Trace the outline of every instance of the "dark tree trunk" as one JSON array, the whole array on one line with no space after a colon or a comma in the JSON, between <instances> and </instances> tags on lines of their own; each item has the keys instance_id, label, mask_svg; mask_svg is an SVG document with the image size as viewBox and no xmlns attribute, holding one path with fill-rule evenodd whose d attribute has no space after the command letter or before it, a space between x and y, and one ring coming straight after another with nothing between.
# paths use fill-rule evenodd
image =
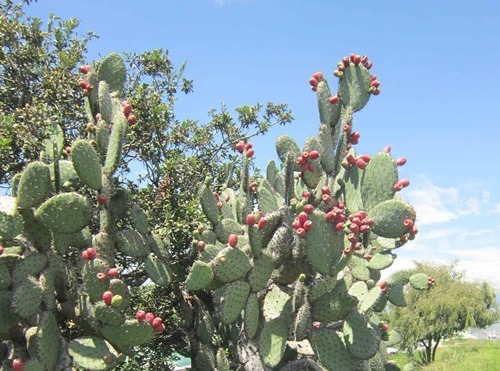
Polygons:
<instances>
[{"instance_id":1,"label":"dark tree trunk","mask_svg":"<svg viewBox=\"0 0 500 371\"><path fill-rule=\"evenodd\" d=\"M438 335L436 338L435 344L432 351L432 362L436 361L435 360L435 356L437 348L441 339L441 336Z\"/></svg>"}]
</instances>

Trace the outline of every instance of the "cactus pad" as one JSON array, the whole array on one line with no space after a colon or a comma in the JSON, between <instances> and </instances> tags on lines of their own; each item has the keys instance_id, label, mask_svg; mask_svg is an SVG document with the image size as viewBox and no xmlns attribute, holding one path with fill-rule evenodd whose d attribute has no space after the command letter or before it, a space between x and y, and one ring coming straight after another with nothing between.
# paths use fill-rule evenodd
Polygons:
<instances>
[{"instance_id":1,"label":"cactus pad","mask_svg":"<svg viewBox=\"0 0 500 371\"><path fill-rule=\"evenodd\" d=\"M409 282L412 287L418 290L424 290L428 288L428 279L429 277L424 273L418 273L409 277Z\"/></svg>"},{"instance_id":2,"label":"cactus pad","mask_svg":"<svg viewBox=\"0 0 500 371\"><path fill-rule=\"evenodd\" d=\"M99 66L98 74L97 77L98 81L104 81L108 84L111 91L121 91L124 87L126 79L126 67L124 63L123 59L119 54L115 53L111 53L104 58Z\"/></svg>"},{"instance_id":3,"label":"cactus pad","mask_svg":"<svg viewBox=\"0 0 500 371\"><path fill-rule=\"evenodd\" d=\"M240 249L228 247L223 249L213 261L212 265L216 279L222 282L231 282L243 277L252 267L248 258Z\"/></svg>"},{"instance_id":4,"label":"cactus pad","mask_svg":"<svg viewBox=\"0 0 500 371\"><path fill-rule=\"evenodd\" d=\"M18 187L17 192L18 207L26 209L32 207L37 206L45 200L49 196L53 189L50 177L49 167L41 162L32 162L26 166L21 176Z\"/></svg>"},{"instance_id":5,"label":"cactus pad","mask_svg":"<svg viewBox=\"0 0 500 371\"><path fill-rule=\"evenodd\" d=\"M97 190L101 188L102 184L102 179L100 161L99 156L90 143L85 140L79 139L74 142L71 151L71 157L74 168L83 183L84 183L91 188Z\"/></svg>"},{"instance_id":6,"label":"cactus pad","mask_svg":"<svg viewBox=\"0 0 500 371\"><path fill-rule=\"evenodd\" d=\"M274 367L278 365L282 358L286 346L286 342L288 334L288 326L286 321L280 318L276 318L268 322L265 322L259 340L259 347L262 359L267 366Z\"/></svg>"},{"instance_id":7,"label":"cactus pad","mask_svg":"<svg viewBox=\"0 0 500 371\"><path fill-rule=\"evenodd\" d=\"M106 339L112 343L120 347L126 347L144 344L151 340L155 333L151 325L147 322L139 322L136 320L126 320L124 324L118 326L108 325L103 325L101 332Z\"/></svg>"},{"instance_id":8,"label":"cactus pad","mask_svg":"<svg viewBox=\"0 0 500 371\"><path fill-rule=\"evenodd\" d=\"M134 257L141 258L145 258L150 252L149 244L146 238L136 231L129 229L125 229L118 232L116 236L116 246L119 251L127 255Z\"/></svg>"},{"instance_id":9,"label":"cactus pad","mask_svg":"<svg viewBox=\"0 0 500 371\"><path fill-rule=\"evenodd\" d=\"M248 298L245 308L244 317L244 325L245 331L249 339L252 339L255 335L257 331L259 323L260 314L259 313L259 305L258 301L257 294L251 293Z\"/></svg>"},{"instance_id":10,"label":"cactus pad","mask_svg":"<svg viewBox=\"0 0 500 371\"><path fill-rule=\"evenodd\" d=\"M344 335L333 330L324 328L315 331L312 340L312 346L320 364L328 370L333 371L355 370L359 361L347 351L344 341Z\"/></svg>"},{"instance_id":11,"label":"cactus pad","mask_svg":"<svg viewBox=\"0 0 500 371\"><path fill-rule=\"evenodd\" d=\"M190 271L186 280L186 287L190 290L199 290L208 287L213 280L214 274L212 270L208 264L201 261L195 261Z\"/></svg>"},{"instance_id":12,"label":"cactus pad","mask_svg":"<svg viewBox=\"0 0 500 371\"><path fill-rule=\"evenodd\" d=\"M109 343L103 339L98 337L85 336L70 341L68 345L68 350L69 354L73 359L73 361L77 366L87 370L105 370L113 368L117 366L118 354L114 348Z\"/></svg>"},{"instance_id":13,"label":"cactus pad","mask_svg":"<svg viewBox=\"0 0 500 371\"><path fill-rule=\"evenodd\" d=\"M241 281L237 281L227 285L224 290L222 298L220 299L222 307L222 319L224 323L228 324L234 322L239 316L246 303L250 290L250 286L247 282Z\"/></svg>"},{"instance_id":14,"label":"cactus pad","mask_svg":"<svg viewBox=\"0 0 500 371\"><path fill-rule=\"evenodd\" d=\"M156 284L160 286L166 286L171 282L172 278L172 272L168 266L160 259L152 255L148 255L145 260L145 270L149 278Z\"/></svg>"},{"instance_id":15,"label":"cactus pad","mask_svg":"<svg viewBox=\"0 0 500 371\"><path fill-rule=\"evenodd\" d=\"M14 294L12 301L12 306L14 311L21 317L25 319L28 319L39 311L40 305L42 301L42 289L38 283L35 279L30 277L30 278L24 281L15 289Z\"/></svg>"},{"instance_id":16,"label":"cactus pad","mask_svg":"<svg viewBox=\"0 0 500 371\"><path fill-rule=\"evenodd\" d=\"M393 238L401 237L403 235L407 232L407 227L403 224L406 219L415 220L416 214L411 205L403 201L393 199L380 203L369 211L369 216L374 219L373 232L382 237Z\"/></svg>"}]
</instances>

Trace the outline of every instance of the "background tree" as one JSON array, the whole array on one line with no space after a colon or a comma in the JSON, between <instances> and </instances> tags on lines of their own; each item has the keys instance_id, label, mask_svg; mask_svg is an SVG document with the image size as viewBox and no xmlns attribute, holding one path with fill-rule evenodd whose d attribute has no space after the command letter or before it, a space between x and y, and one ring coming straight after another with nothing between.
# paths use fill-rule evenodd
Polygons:
<instances>
[{"instance_id":1,"label":"background tree","mask_svg":"<svg viewBox=\"0 0 500 371\"><path fill-rule=\"evenodd\" d=\"M419 345L423 345L425 349L422 359L426 364L434 361L437 348L444 336L471 327L483 328L493 323L498 317L494 290L485 282L481 283L473 283L465 281L463 273L458 271L455 263L448 265L437 265L426 262L417 264L416 268L411 272L421 272L435 278L436 282L432 289L425 291L413 290L406 295L407 306L394 308L394 320L390 323L402 336L402 347L411 352Z\"/></svg>"}]
</instances>

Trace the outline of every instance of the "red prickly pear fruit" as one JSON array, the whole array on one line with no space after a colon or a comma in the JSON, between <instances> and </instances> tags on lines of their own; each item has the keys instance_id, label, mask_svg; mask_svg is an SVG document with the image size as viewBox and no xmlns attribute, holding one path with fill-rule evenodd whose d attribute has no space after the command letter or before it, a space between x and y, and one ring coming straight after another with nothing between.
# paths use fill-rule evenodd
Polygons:
<instances>
[{"instance_id":1,"label":"red prickly pear fruit","mask_svg":"<svg viewBox=\"0 0 500 371\"><path fill-rule=\"evenodd\" d=\"M309 84L313 87L317 87L319 82L314 77L310 79L309 80Z\"/></svg>"},{"instance_id":2,"label":"red prickly pear fruit","mask_svg":"<svg viewBox=\"0 0 500 371\"><path fill-rule=\"evenodd\" d=\"M88 260L90 260L88 256L88 254L87 250L84 250L82 253L82 258L87 261Z\"/></svg>"},{"instance_id":3,"label":"red prickly pear fruit","mask_svg":"<svg viewBox=\"0 0 500 371\"><path fill-rule=\"evenodd\" d=\"M308 220L304 223L303 228L306 232L310 231L313 225L313 224L311 220Z\"/></svg>"},{"instance_id":4,"label":"red prickly pear fruit","mask_svg":"<svg viewBox=\"0 0 500 371\"><path fill-rule=\"evenodd\" d=\"M383 333L384 332L388 332L390 327L389 324L385 323L380 327Z\"/></svg>"},{"instance_id":5,"label":"red prickly pear fruit","mask_svg":"<svg viewBox=\"0 0 500 371\"><path fill-rule=\"evenodd\" d=\"M90 90L88 89L83 89L82 93L84 97L85 95L85 97L89 96L90 92Z\"/></svg>"},{"instance_id":6,"label":"red prickly pear fruit","mask_svg":"<svg viewBox=\"0 0 500 371\"><path fill-rule=\"evenodd\" d=\"M334 222L336 217L336 213L332 211L327 212L325 218L327 222Z\"/></svg>"},{"instance_id":7,"label":"red prickly pear fruit","mask_svg":"<svg viewBox=\"0 0 500 371\"><path fill-rule=\"evenodd\" d=\"M309 158L313 160L318 159L320 154L319 155L319 151L315 150L313 150L309 152Z\"/></svg>"},{"instance_id":8,"label":"red prickly pear fruit","mask_svg":"<svg viewBox=\"0 0 500 371\"><path fill-rule=\"evenodd\" d=\"M305 212L300 212L298 215L297 219L298 219L302 226L308 219L308 214Z\"/></svg>"},{"instance_id":9,"label":"red prickly pear fruit","mask_svg":"<svg viewBox=\"0 0 500 371\"><path fill-rule=\"evenodd\" d=\"M307 171L312 172L313 172L317 169L316 168L314 165L310 164L308 164L307 167Z\"/></svg>"},{"instance_id":10,"label":"red prickly pear fruit","mask_svg":"<svg viewBox=\"0 0 500 371\"><path fill-rule=\"evenodd\" d=\"M340 98L339 99L338 95L334 95L336 96L332 96L328 98L328 100L331 104L335 104L339 102Z\"/></svg>"},{"instance_id":11,"label":"red prickly pear fruit","mask_svg":"<svg viewBox=\"0 0 500 371\"><path fill-rule=\"evenodd\" d=\"M249 149L253 148L253 145L250 143L246 143L245 145L245 149L247 150L251 150Z\"/></svg>"},{"instance_id":12,"label":"red prickly pear fruit","mask_svg":"<svg viewBox=\"0 0 500 371\"><path fill-rule=\"evenodd\" d=\"M163 322L161 318L159 317L155 317L152 322L151 324L153 328L160 326L160 325L164 323Z\"/></svg>"},{"instance_id":13,"label":"red prickly pear fruit","mask_svg":"<svg viewBox=\"0 0 500 371\"><path fill-rule=\"evenodd\" d=\"M230 234L228 238L228 243L231 247L235 248L238 242L238 236L234 234Z\"/></svg>"},{"instance_id":14,"label":"red prickly pear fruit","mask_svg":"<svg viewBox=\"0 0 500 371\"><path fill-rule=\"evenodd\" d=\"M154 319L155 318L156 318L154 314L150 312L147 312L145 316L146 321L147 321L151 324Z\"/></svg>"},{"instance_id":15,"label":"red prickly pear fruit","mask_svg":"<svg viewBox=\"0 0 500 371\"><path fill-rule=\"evenodd\" d=\"M328 186L324 186L321 188L321 192L323 196L325 194L330 195L330 191L331 192L329 187Z\"/></svg>"},{"instance_id":16,"label":"red prickly pear fruit","mask_svg":"<svg viewBox=\"0 0 500 371\"><path fill-rule=\"evenodd\" d=\"M67 154L70 154L72 149L72 147L71 146L67 146L66 148L65 146L65 150Z\"/></svg>"},{"instance_id":17,"label":"red prickly pear fruit","mask_svg":"<svg viewBox=\"0 0 500 371\"><path fill-rule=\"evenodd\" d=\"M98 121L102 120L102 116L101 113L97 113L95 116L95 119Z\"/></svg>"},{"instance_id":18,"label":"red prickly pear fruit","mask_svg":"<svg viewBox=\"0 0 500 371\"><path fill-rule=\"evenodd\" d=\"M102 294L102 298L103 300L108 306L111 305L112 300L113 296L113 293L110 291L106 291Z\"/></svg>"},{"instance_id":19,"label":"red prickly pear fruit","mask_svg":"<svg viewBox=\"0 0 500 371\"><path fill-rule=\"evenodd\" d=\"M299 220L298 218L296 219L292 222L292 227L296 230L300 228L302 228L302 224Z\"/></svg>"},{"instance_id":20,"label":"red prickly pear fruit","mask_svg":"<svg viewBox=\"0 0 500 371\"><path fill-rule=\"evenodd\" d=\"M353 253L353 249L349 246L345 246L347 247L344 247L343 252L346 256L348 256L352 254Z\"/></svg>"},{"instance_id":21,"label":"red prickly pear fruit","mask_svg":"<svg viewBox=\"0 0 500 371\"><path fill-rule=\"evenodd\" d=\"M120 271L115 267L111 267L113 268L109 268L108 272L108 276L116 278L117 277L119 277L120 273Z\"/></svg>"},{"instance_id":22,"label":"red prickly pear fruit","mask_svg":"<svg viewBox=\"0 0 500 371\"><path fill-rule=\"evenodd\" d=\"M418 227L415 225L414 224L411 230L411 234L414 235L418 234Z\"/></svg>"},{"instance_id":23,"label":"red prickly pear fruit","mask_svg":"<svg viewBox=\"0 0 500 371\"><path fill-rule=\"evenodd\" d=\"M247 150L246 154L247 158L249 158L253 156L254 154L254 150L253 148L249 148L251 149Z\"/></svg>"},{"instance_id":24,"label":"red prickly pear fruit","mask_svg":"<svg viewBox=\"0 0 500 371\"><path fill-rule=\"evenodd\" d=\"M304 191L302 195L303 198L307 200L310 196L310 192L308 191Z\"/></svg>"},{"instance_id":25,"label":"red prickly pear fruit","mask_svg":"<svg viewBox=\"0 0 500 371\"><path fill-rule=\"evenodd\" d=\"M321 72L317 72L313 74L312 77L318 81L318 82L322 80L323 80L323 73Z\"/></svg>"},{"instance_id":26,"label":"red prickly pear fruit","mask_svg":"<svg viewBox=\"0 0 500 371\"><path fill-rule=\"evenodd\" d=\"M337 69L338 71L343 73L345 71L345 67L342 62L339 62L338 66L337 64Z\"/></svg>"},{"instance_id":27,"label":"red prickly pear fruit","mask_svg":"<svg viewBox=\"0 0 500 371\"><path fill-rule=\"evenodd\" d=\"M86 253L87 253L88 260L92 260L96 258L97 256L96 250L94 248L90 247L86 249Z\"/></svg>"},{"instance_id":28,"label":"red prickly pear fruit","mask_svg":"<svg viewBox=\"0 0 500 371\"><path fill-rule=\"evenodd\" d=\"M302 157L304 156L298 156L296 159L296 163L301 165L305 164L307 160Z\"/></svg>"},{"instance_id":29,"label":"red prickly pear fruit","mask_svg":"<svg viewBox=\"0 0 500 371\"><path fill-rule=\"evenodd\" d=\"M349 133L351 130L351 126L346 124L347 125L343 125L343 128L344 132Z\"/></svg>"},{"instance_id":30,"label":"red prickly pear fruit","mask_svg":"<svg viewBox=\"0 0 500 371\"><path fill-rule=\"evenodd\" d=\"M349 164L354 165L355 165L357 161L356 157L355 157L351 154L349 154L346 158L346 160Z\"/></svg>"},{"instance_id":31,"label":"red prickly pear fruit","mask_svg":"<svg viewBox=\"0 0 500 371\"><path fill-rule=\"evenodd\" d=\"M132 114L127 117L127 122L131 125L135 124L137 120L136 116Z\"/></svg>"},{"instance_id":32,"label":"red prickly pear fruit","mask_svg":"<svg viewBox=\"0 0 500 371\"><path fill-rule=\"evenodd\" d=\"M369 225L361 225L359 228L359 232L363 234L364 233L366 233L371 229Z\"/></svg>"},{"instance_id":33,"label":"red prickly pear fruit","mask_svg":"<svg viewBox=\"0 0 500 371\"><path fill-rule=\"evenodd\" d=\"M402 187L407 187L410 183L409 179L402 179L398 181L404 186Z\"/></svg>"},{"instance_id":34,"label":"red prickly pear fruit","mask_svg":"<svg viewBox=\"0 0 500 371\"><path fill-rule=\"evenodd\" d=\"M355 145L359 143L359 139L355 137L350 137L349 139L349 143L353 145Z\"/></svg>"},{"instance_id":35,"label":"red prickly pear fruit","mask_svg":"<svg viewBox=\"0 0 500 371\"><path fill-rule=\"evenodd\" d=\"M4 252L4 248L1 244L0 246L0 254L1 256Z\"/></svg>"},{"instance_id":36,"label":"red prickly pear fruit","mask_svg":"<svg viewBox=\"0 0 500 371\"><path fill-rule=\"evenodd\" d=\"M396 161L396 165L399 166L403 166L406 162L407 161L405 157L400 157L402 158L398 158Z\"/></svg>"},{"instance_id":37,"label":"red prickly pear fruit","mask_svg":"<svg viewBox=\"0 0 500 371\"><path fill-rule=\"evenodd\" d=\"M107 278L107 277L106 273L100 272L98 274L97 272L96 278L101 282L105 282Z\"/></svg>"},{"instance_id":38,"label":"red prickly pear fruit","mask_svg":"<svg viewBox=\"0 0 500 371\"><path fill-rule=\"evenodd\" d=\"M239 153L243 153L245 146L245 142L242 140L241 140L236 144L235 148Z\"/></svg>"},{"instance_id":39,"label":"red prickly pear fruit","mask_svg":"<svg viewBox=\"0 0 500 371\"><path fill-rule=\"evenodd\" d=\"M376 284L377 287L378 285L381 289L385 289L383 288L387 287L387 282L383 280L379 281Z\"/></svg>"},{"instance_id":40,"label":"red prickly pear fruit","mask_svg":"<svg viewBox=\"0 0 500 371\"><path fill-rule=\"evenodd\" d=\"M314 212L314 206L310 204L306 204L304 207L304 212L310 215L311 214Z\"/></svg>"},{"instance_id":41,"label":"red prickly pear fruit","mask_svg":"<svg viewBox=\"0 0 500 371\"><path fill-rule=\"evenodd\" d=\"M371 80L370 87L378 88L380 85L380 81L376 80L373 80L372 82Z\"/></svg>"},{"instance_id":42,"label":"red prickly pear fruit","mask_svg":"<svg viewBox=\"0 0 500 371\"><path fill-rule=\"evenodd\" d=\"M393 190L397 192L402 190L404 188L402 184L400 182L396 182L393 187Z\"/></svg>"},{"instance_id":43,"label":"red prickly pear fruit","mask_svg":"<svg viewBox=\"0 0 500 371\"><path fill-rule=\"evenodd\" d=\"M330 204L331 200L331 196L328 194L323 194L321 198L324 203L326 204Z\"/></svg>"},{"instance_id":44,"label":"red prickly pear fruit","mask_svg":"<svg viewBox=\"0 0 500 371\"><path fill-rule=\"evenodd\" d=\"M348 57L344 57L342 60L342 62L346 68L347 67L350 65L350 61Z\"/></svg>"},{"instance_id":45,"label":"red prickly pear fruit","mask_svg":"<svg viewBox=\"0 0 500 371\"><path fill-rule=\"evenodd\" d=\"M372 68L373 64L371 61L366 61L368 62L364 64L365 68L368 70L370 70Z\"/></svg>"},{"instance_id":46,"label":"red prickly pear fruit","mask_svg":"<svg viewBox=\"0 0 500 371\"><path fill-rule=\"evenodd\" d=\"M225 195L224 200L227 204L230 200L230 196L229 195Z\"/></svg>"},{"instance_id":47,"label":"red prickly pear fruit","mask_svg":"<svg viewBox=\"0 0 500 371\"><path fill-rule=\"evenodd\" d=\"M312 327L315 329L320 329L321 326L321 322L315 321L312 323Z\"/></svg>"},{"instance_id":48,"label":"red prickly pear fruit","mask_svg":"<svg viewBox=\"0 0 500 371\"><path fill-rule=\"evenodd\" d=\"M126 105L127 103L128 105L128 101L127 100L123 100L122 102L121 100L121 105L122 107Z\"/></svg>"},{"instance_id":49,"label":"red prickly pear fruit","mask_svg":"<svg viewBox=\"0 0 500 371\"><path fill-rule=\"evenodd\" d=\"M364 170L366 168L367 164L363 159L359 158L356 162L356 166L360 169Z\"/></svg>"},{"instance_id":50,"label":"red prickly pear fruit","mask_svg":"<svg viewBox=\"0 0 500 371\"><path fill-rule=\"evenodd\" d=\"M303 228L298 228L296 231L298 236L303 238L304 236L305 238L306 233L307 233L305 229Z\"/></svg>"},{"instance_id":51,"label":"red prickly pear fruit","mask_svg":"<svg viewBox=\"0 0 500 371\"><path fill-rule=\"evenodd\" d=\"M390 145L387 145L383 150L384 153L390 153L392 148Z\"/></svg>"},{"instance_id":52,"label":"red prickly pear fruit","mask_svg":"<svg viewBox=\"0 0 500 371\"><path fill-rule=\"evenodd\" d=\"M268 222L266 218L261 218L260 220L259 218L258 225L258 229L262 229L266 227L267 223Z\"/></svg>"},{"instance_id":53,"label":"red prickly pear fruit","mask_svg":"<svg viewBox=\"0 0 500 371\"><path fill-rule=\"evenodd\" d=\"M78 84L81 89L87 89L87 91L89 86L88 82L84 80L80 80Z\"/></svg>"},{"instance_id":54,"label":"red prickly pear fruit","mask_svg":"<svg viewBox=\"0 0 500 371\"><path fill-rule=\"evenodd\" d=\"M22 371L24 368L24 361L21 359L17 358L12 361L12 366L13 370L20 371Z\"/></svg>"},{"instance_id":55,"label":"red prickly pear fruit","mask_svg":"<svg viewBox=\"0 0 500 371\"><path fill-rule=\"evenodd\" d=\"M250 192L255 192L257 188L257 183L255 182L253 182L249 184L249 188Z\"/></svg>"},{"instance_id":56,"label":"red prickly pear fruit","mask_svg":"<svg viewBox=\"0 0 500 371\"><path fill-rule=\"evenodd\" d=\"M369 155L365 154L358 156L364 161L367 163L371 160L371 157Z\"/></svg>"},{"instance_id":57,"label":"red prickly pear fruit","mask_svg":"<svg viewBox=\"0 0 500 371\"><path fill-rule=\"evenodd\" d=\"M106 204L107 202L107 198L105 196L101 195L97 197L99 198L97 199L99 204L102 205Z\"/></svg>"},{"instance_id":58,"label":"red prickly pear fruit","mask_svg":"<svg viewBox=\"0 0 500 371\"><path fill-rule=\"evenodd\" d=\"M163 323L161 324L160 325L155 327L153 325L153 328L156 333L160 333L164 332L166 328L164 324Z\"/></svg>"},{"instance_id":59,"label":"red prickly pear fruit","mask_svg":"<svg viewBox=\"0 0 500 371\"><path fill-rule=\"evenodd\" d=\"M146 320L146 312L143 310L138 310L136 313L135 318L136 316L136 319L140 322L144 322L142 321Z\"/></svg>"},{"instance_id":60,"label":"red prickly pear fruit","mask_svg":"<svg viewBox=\"0 0 500 371\"><path fill-rule=\"evenodd\" d=\"M342 222L338 222L335 226L335 230L339 232L343 230L345 228L345 224Z\"/></svg>"},{"instance_id":61,"label":"red prickly pear fruit","mask_svg":"<svg viewBox=\"0 0 500 371\"><path fill-rule=\"evenodd\" d=\"M206 243L203 241L199 241L198 240L197 247L200 252L204 251L205 247L206 247Z\"/></svg>"},{"instance_id":62,"label":"red prickly pear fruit","mask_svg":"<svg viewBox=\"0 0 500 371\"><path fill-rule=\"evenodd\" d=\"M88 74L89 70L90 70L90 66L88 65L83 65L78 68L79 73L86 74L84 75Z\"/></svg>"},{"instance_id":63,"label":"red prickly pear fruit","mask_svg":"<svg viewBox=\"0 0 500 371\"><path fill-rule=\"evenodd\" d=\"M309 157L309 152L307 151L303 151L301 155L303 159L307 160Z\"/></svg>"},{"instance_id":64,"label":"red prickly pear fruit","mask_svg":"<svg viewBox=\"0 0 500 371\"><path fill-rule=\"evenodd\" d=\"M246 219L246 223L249 227L253 227L255 224L256 223L256 219L254 215L252 214L248 214L250 215L247 215Z\"/></svg>"},{"instance_id":65,"label":"red prickly pear fruit","mask_svg":"<svg viewBox=\"0 0 500 371\"><path fill-rule=\"evenodd\" d=\"M350 243L356 243L358 239L358 238L355 232L353 232L348 234L347 238Z\"/></svg>"},{"instance_id":66,"label":"red prickly pear fruit","mask_svg":"<svg viewBox=\"0 0 500 371\"><path fill-rule=\"evenodd\" d=\"M414 221L412 219L408 218L406 219L405 219L403 223L405 227L409 229L413 227L414 223Z\"/></svg>"},{"instance_id":67,"label":"red prickly pear fruit","mask_svg":"<svg viewBox=\"0 0 500 371\"><path fill-rule=\"evenodd\" d=\"M362 64L366 64L368 61L368 57L365 55L363 55L360 60L360 61Z\"/></svg>"},{"instance_id":68,"label":"red prickly pear fruit","mask_svg":"<svg viewBox=\"0 0 500 371\"><path fill-rule=\"evenodd\" d=\"M359 55L355 55L353 60L352 61L356 66L360 64L359 63L361 62L361 56Z\"/></svg>"},{"instance_id":69,"label":"red prickly pear fruit","mask_svg":"<svg viewBox=\"0 0 500 371\"><path fill-rule=\"evenodd\" d=\"M353 223L351 223L349 227L349 230L353 233L359 233L359 226L357 224Z\"/></svg>"},{"instance_id":70,"label":"red prickly pear fruit","mask_svg":"<svg viewBox=\"0 0 500 371\"><path fill-rule=\"evenodd\" d=\"M370 77L371 81L377 80L377 75L376 74L372 74Z\"/></svg>"},{"instance_id":71,"label":"red prickly pear fruit","mask_svg":"<svg viewBox=\"0 0 500 371\"><path fill-rule=\"evenodd\" d=\"M307 171L309 168L308 164L306 163L300 165L300 170L303 172Z\"/></svg>"},{"instance_id":72,"label":"red prickly pear fruit","mask_svg":"<svg viewBox=\"0 0 500 371\"><path fill-rule=\"evenodd\" d=\"M132 105L128 103L125 103L122 107L122 111L125 116L128 117L130 114L132 110Z\"/></svg>"}]
</instances>

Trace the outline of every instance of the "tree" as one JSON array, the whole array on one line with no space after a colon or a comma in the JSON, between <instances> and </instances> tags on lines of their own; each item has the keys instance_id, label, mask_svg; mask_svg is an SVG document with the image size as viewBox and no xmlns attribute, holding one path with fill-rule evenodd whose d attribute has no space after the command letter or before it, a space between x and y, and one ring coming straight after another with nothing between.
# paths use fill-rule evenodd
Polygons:
<instances>
[{"instance_id":1,"label":"tree","mask_svg":"<svg viewBox=\"0 0 500 371\"><path fill-rule=\"evenodd\" d=\"M431 289L424 291L409 291L406 296L407 306L395 309L392 325L402 336L402 347L412 352L417 345L424 345L425 353L422 358L426 364L434 361L438 345L445 335L464 330L470 326L483 328L493 323L498 317L494 290L485 282L477 283L465 282L463 273L457 270L456 263L448 265L438 265L427 262L418 264L412 272L422 272L435 279L435 284Z\"/></svg>"}]
</instances>

